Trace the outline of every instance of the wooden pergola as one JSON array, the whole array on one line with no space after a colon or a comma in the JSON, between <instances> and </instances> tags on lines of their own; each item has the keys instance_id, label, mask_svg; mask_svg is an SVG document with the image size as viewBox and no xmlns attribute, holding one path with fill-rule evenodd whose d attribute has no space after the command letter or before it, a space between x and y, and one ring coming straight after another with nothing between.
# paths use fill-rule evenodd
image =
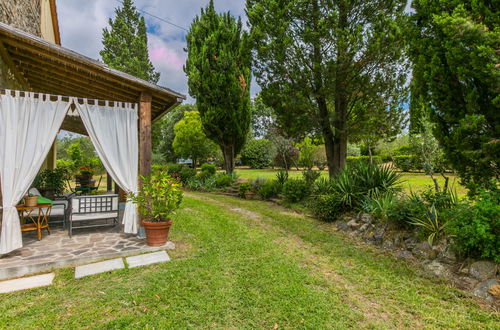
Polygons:
<instances>
[{"instance_id":1,"label":"wooden pergola","mask_svg":"<svg viewBox=\"0 0 500 330\"><path fill-rule=\"evenodd\" d=\"M91 99L139 103L139 173L144 176L151 172L151 126L153 122L185 100L185 96L164 87L159 86L111 68L100 62L39 38L16 28L0 23L0 57L7 66L22 90ZM84 125L78 116L67 116L62 125L61 129L87 135ZM6 88L11 86L0 86Z\"/></svg>"}]
</instances>

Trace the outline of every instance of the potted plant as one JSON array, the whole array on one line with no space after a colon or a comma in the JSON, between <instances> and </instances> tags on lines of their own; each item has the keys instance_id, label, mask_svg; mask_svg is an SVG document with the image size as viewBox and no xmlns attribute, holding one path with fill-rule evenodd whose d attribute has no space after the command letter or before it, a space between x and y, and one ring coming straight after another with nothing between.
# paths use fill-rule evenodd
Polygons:
<instances>
[{"instance_id":1,"label":"potted plant","mask_svg":"<svg viewBox=\"0 0 500 330\"><path fill-rule=\"evenodd\" d=\"M55 199L56 196L62 196L64 192L65 184L65 180L68 179L68 170L65 168L57 168L52 170L48 169L43 171L38 174L34 181L33 186L37 188L44 197L51 199Z\"/></svg>"},{"instance_id":2,"label":"potted plant","mask_svg":"<svg viewBox=\"0 0 500 330\"><path fill-rule=\"evenodd\" d=\"M238 190L239 196L246 199L253 199L254 195L254 193L252 190L252 183L250 182L244 182L239 185Z\"/></svg>"},{"instance_id":3,"label":"potted plant","mask_svg":"<svg viewBox=\"0 0 500 330\"><path fill-rule=\"evenodd\" d=\"M139 213L147 219L141 221L146 233L147 243L150 246L162 246L167 242L169 231L172 224L170 216L179 206L182 200L183 193L179 184L166 173L159 171L149 176L142 176L142 186L137 194L129 194L128 198L137 205Z\"/></svg>"},{"instance_id":4,"label":"potted plant","mask_svg":"<svg viewBox=\"0 0 500 330\"><path fill-rule=\"evenodd\" d=\"M90 186L90 183L92 179L94 172L92 168L88 167L80 167L79 172L80 173L77 177L77 179L80 183L81 186Z\"/></svg>"},{"instance_id":5,"label":"potted plant","mask_svg":"<svg viewBox=\"0 0 500 330\"><path fill-rule=\"evenodd\" d=\"M27 207L33 207L37 205L38 205L38 196L34 195L30 193L24 197L24 205Z\"/></svg>"}]
</instances>

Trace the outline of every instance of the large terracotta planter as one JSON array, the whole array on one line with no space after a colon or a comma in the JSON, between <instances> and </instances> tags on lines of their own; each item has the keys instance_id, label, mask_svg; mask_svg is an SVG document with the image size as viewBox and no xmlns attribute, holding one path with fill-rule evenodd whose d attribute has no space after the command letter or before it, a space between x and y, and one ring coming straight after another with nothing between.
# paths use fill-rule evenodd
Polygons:
<instances>
[{"instance_id":1,"label":"large terracotta planter","mask_svg":"<svg viewBox=\"0 0 500 330\"><path fill-rule=\"evenodd\" d=\"M169 230L173 222L174 221L170 220L166 222L155 222L143 221L142 223L145 229L147 242L147 246L162 246L166 244L168 238Z\"/></svg>"}]
</instances>

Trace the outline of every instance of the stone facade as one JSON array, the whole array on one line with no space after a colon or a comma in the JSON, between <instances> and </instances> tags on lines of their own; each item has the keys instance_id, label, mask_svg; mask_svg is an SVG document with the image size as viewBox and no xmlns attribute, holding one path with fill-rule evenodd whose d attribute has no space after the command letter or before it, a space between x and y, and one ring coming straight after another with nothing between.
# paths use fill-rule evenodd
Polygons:
<instances>
[{"instance_id":1,"label":"stone facade","mask_svg":"<svg viewBox=\"0 0 500 330\"><path fill-rule=\"evenodd\" d=\"M6 1L0 1L0 22L13 26L36 36L41 37L41 4L40 0L10 0Z\"/></svg>"},{"instance_id":2,"label":"stone facade","mask_svg":"<svg viewBox=\"0 0 500 330\"><path fill-rule=\"evenodd\" d=\"M7 24L25 31L29 33L41 37L41 4L40 0L8 0L6 1L2 0L0 3L0 22ZM20 86L3 60L0 57L0 87L11 89L20 89Z\"/></svg>"}]
</instances>

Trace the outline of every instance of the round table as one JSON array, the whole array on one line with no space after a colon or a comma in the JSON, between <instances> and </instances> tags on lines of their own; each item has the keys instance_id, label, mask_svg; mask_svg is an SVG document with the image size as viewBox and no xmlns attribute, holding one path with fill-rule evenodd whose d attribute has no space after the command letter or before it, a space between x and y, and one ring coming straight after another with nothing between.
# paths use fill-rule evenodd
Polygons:
<instances>
[{"instance_id":1,"label":"round table","mask_svg":"<svg viewBox=\"0 0 500 330\"><path fill-rule=\"evenodd\" d=\"M48 223L48 217L51 211L52 205L51 203L41 203L34 206L26 206L22 204L17 205L16 208L20 215L20 219L22 219L24 223L21 226L21 231L38 231L38 240L42 240L42 229L46 229L50 235L50 229ZM28 219L30 223L26 223Z\"/></svg>"}]
</instances>

